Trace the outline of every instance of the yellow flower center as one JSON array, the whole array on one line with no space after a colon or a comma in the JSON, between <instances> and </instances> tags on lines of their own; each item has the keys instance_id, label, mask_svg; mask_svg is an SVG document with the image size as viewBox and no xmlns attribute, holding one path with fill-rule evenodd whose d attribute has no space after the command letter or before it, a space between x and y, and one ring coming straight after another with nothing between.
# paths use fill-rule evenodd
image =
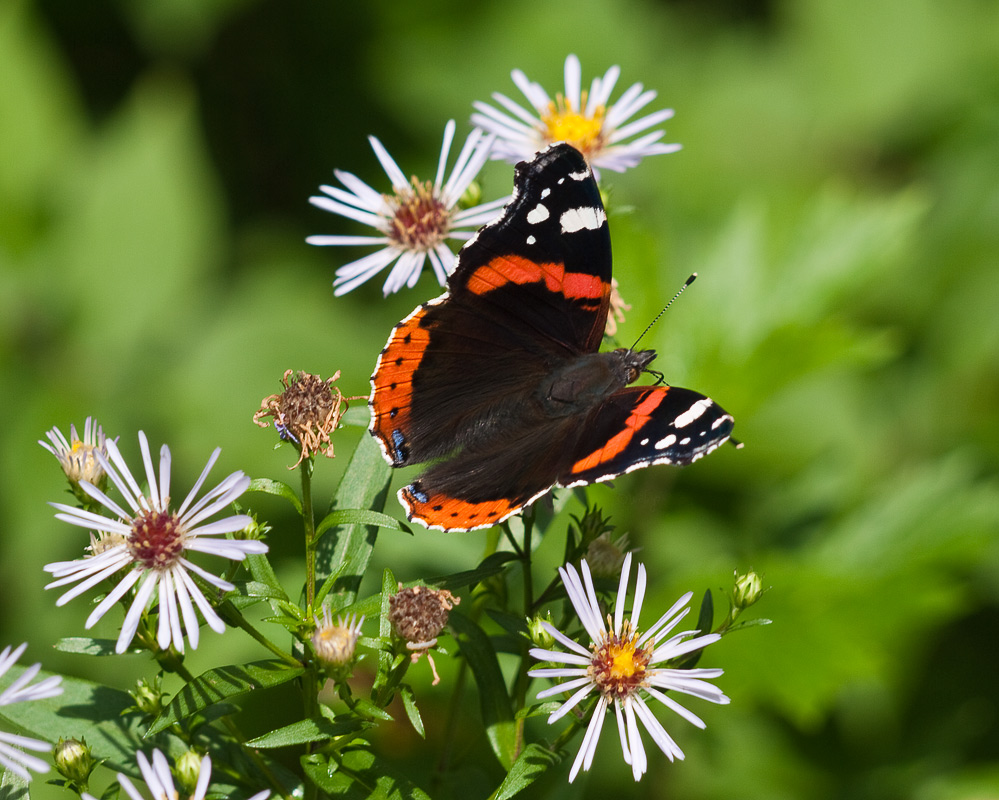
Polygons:
<instances>
[{"instance_id":1,"label":"yellow flower center","mask_svg":"<svg viewBox=\"0 0 999 800\"><path fill-rule=\"evenodd\" d=\"M541 115L541 120L545 127L544 134L549 141L565 141L577 148L587 157L603 147L603 123L606 109L602 106L597 107L590 117L584 116L581 110L574 109L572 102L559 94L556 101L550 103L546 112ZM582 92L581 108L585 108L587 99L586 92Z\"/></svg>"},{"instance_id":2,"label":"yellow flower center","mask_svg":"<svg viewBox=\"0 0 999 800\"><path fill-rule=\"evenodd\" d=\"M587 672L603 696L609 699L621 699L631 694L644 684L648 665L653 652L651 641L643 647L638 646L639 634L632 629L630 622L625 622L621 636L611 634L599 645L593 645L593 656Z\"/></svg>"}]
</instances>

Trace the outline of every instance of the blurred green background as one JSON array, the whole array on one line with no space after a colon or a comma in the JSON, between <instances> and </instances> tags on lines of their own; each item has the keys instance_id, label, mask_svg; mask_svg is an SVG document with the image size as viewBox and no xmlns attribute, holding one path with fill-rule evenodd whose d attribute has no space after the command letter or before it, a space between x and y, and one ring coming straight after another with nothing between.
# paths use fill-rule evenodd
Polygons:
<instances>
[{"instance_id":1,"label":"blurred green background","mask_svg":"<svg viewBox=\"0 0 999 800\"><path fill-rule=\"evenodd\" d=\"M775 624L728 637L703 662L724 667L729 708L690 704L709 723L706 733L662 715L688 757L674 766L656 756L642 785L634 786L612 733L605 733L594 769L567 791L564 769L533 788L536 796L718 798L999 798L999 274L999 4L985 0L732 0L364 3L191 0L88 2L1 0L0 27L0 374L7 411L0 432L0 645L29 639L31 661L125 687L146 668L143 660L87 661L50 650L60 636L82 635L86 600L56 610L41 565L81 554L82 533L52 520L46 501L62 499L61 476L51 456L35 444L47 429L96 416L134 458L138 428L174 449L176 486L190 485L213 446L224 448L216 479L235 469L284 480L295 457L249 419L288 367L328 375L340 368L344 394L360 395L392 324L439 290L428 275L415 290L382 300L379 279L340 300L332 295L333 270L359 254L305 246L307 234L364 232L306 202L338 166L381 188L388 186L364 137L376 134L406 171L432 176L446 119L467 131L471 102L499 91L519 98L508 74L515 67L556 93L567 52L580 55L585 83L614 63L623 67L618 92L639 80L678 112L666 135L685 147L609 180L616 275L632 308L620 338L635 337L692 270L701 278L650 335L668 381L707 392L735 416L744 451L725 448L687 471L652 468L590 492L642 549L657 600L669 603L680 591L727 588L732 570L757 569L770 589L756 611ZM472 568L484 547L480 533L381 538L378 559L404 580ZM467 796L483 796L497 769L481 741L457 757ZM426 744L407 732L388 733L396 757L409 758L418 783L439 755L432 722ZM246 643L208 633L193 665L261 656ZM509 191L511 168L491 163L481 175L487 200ZM271 539L282 569L294 580L296 536ZM319 497L332 490L345 460L318 469ZM440 714L447 692L423 688L424 718ZM336 442L347 455L362 431L348 427ZM260 502L281 530L284 508ZM112 637L115 620L95 632Z\"/></svg>"}]
</instances>

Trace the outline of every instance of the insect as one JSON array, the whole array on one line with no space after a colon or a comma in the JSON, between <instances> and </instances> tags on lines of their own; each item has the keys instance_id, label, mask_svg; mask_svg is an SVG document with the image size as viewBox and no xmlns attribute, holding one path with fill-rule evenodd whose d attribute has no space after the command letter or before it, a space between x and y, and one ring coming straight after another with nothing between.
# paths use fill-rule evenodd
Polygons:
<instances>
[{"instance_id":1,"label":"insect","mask_svg":"<svg viewBox=\"0 0 999 800\"><path fill-rule=\"evenodd\" d=\"M398 494L409 518L435 530L469 530L491 526L511 517L556 486L571 487L607 480L653 464L689 465L729 439L734 419L703 394L672 386L630 386L657 356L653 350L599 351L609 309L611 289L611 248L606 216L595 180L582 155L568 144L556 143L515 168L515 194L500 218L479 230L462 248L444 294L418 307L394 328L371 376L371 430L392 467L434 462Z\"/></svg>"}]
</instances>

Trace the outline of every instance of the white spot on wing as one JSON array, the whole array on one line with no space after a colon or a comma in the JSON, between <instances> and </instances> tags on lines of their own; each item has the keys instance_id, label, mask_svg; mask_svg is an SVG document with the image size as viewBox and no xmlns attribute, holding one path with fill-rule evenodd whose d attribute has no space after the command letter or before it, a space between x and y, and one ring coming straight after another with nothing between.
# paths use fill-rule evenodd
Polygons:
<instances>
[{"instance_id":1,"label":"white spot on wing","mask_svg":"<svg viewBox=\"0 0 999 800\"><path fill-rule=\"evenodd\" d=\"M606 214L601 207L583 207L570 209L562 213L560 220L563 234L577 232L583 229L595 230L601 227L606 221Z\"/></svg>"},{"instance_id":2,"label":"white spot on wing","mask_svg":"<svg viewBox=\"0 0 999 800\"><path fill-rule=\"evenodd\" d=\"M538 224L548 219L550 215L546 206L540 203L528 213L526 219L529 224Z\"/></svg>"},{"instance_id":3,"label":"white spot on wing","mask_svg":"<svg viewBox=\"0 0 999 800\"><path fill-rule=\"evenodd\" d=\"M708 398L702 398L694 403L688 410L677 416L673 424L677 428L685 427L703 415L708 408L713 404L712 400Z\"/></svg>"},{"instance_id":4,"label":"white spot on wing","mask_svg":"<svg viewBox=\"0 0 999 800\"><path fill-rule=\"evenodd\" d=\"M568 174L571 179L578 181L586 180L590 175L589 170L573 173Z\"/></svg>"},{"instance_id":5,"label":"white spot on wing","mask_svg":"<svg viewBox=\"0 0 999 800\"><path fill-rule=\"evenodd\" d=\"M536 238L532 235L531 235L527 237L526 242L528 245L532 245L536 243Z\"/></svg>"},{"instance_id":6,"label":"white spot on wing","mask_svg":"<svg viewBox=\"0 0 999 800\"><path fill-rule=\"evenodd\" d=\"M654 448L658 450L666 449L674 444L677 440L676 434L670 434L665 437L654 444Z\"/></svg>"},{"instance_id":7,"label":"white spot on wing","mask_svg":"<svg viewBox=\"0 0 999 800\"><path fill-rule=\"evenodd\" d=\"M716 429L726 422L734 419L729 415L724 415L715 420L712 424L712 430Z\"/></svg>"},{"instance_id":8,"label":"white spot on wing","mask_svg":"<svg viewBox=\"0 0 999 800\"><path fill-rule=\"evenodd\" d=\"M544 188L541 193L540 197L543 199L547 197L551 193L551 189L549 188Z\"/></svg>"}]
</instances>

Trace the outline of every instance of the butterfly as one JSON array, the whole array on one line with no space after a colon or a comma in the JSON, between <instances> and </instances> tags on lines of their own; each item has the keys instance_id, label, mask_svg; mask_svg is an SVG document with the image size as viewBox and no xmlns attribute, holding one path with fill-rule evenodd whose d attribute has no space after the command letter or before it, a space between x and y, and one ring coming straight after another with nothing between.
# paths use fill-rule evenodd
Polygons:
<instances>
[{"instance_id":1,"label":"butterfly","mask_svg":"<svg viewBox=\"0 0 999 800\"><path fill-rule=\"evenodd\" d=\"M371 376L370 430L393 468L432 461L426 470L397 493L409 519L435 529L458 531L489 527L515 515L556 486L573 487L603 481L655 464L689 465L729 439L734 419L704 394L669 385L631 386L657 355L653 350L620 349L599 353L610 304L612 261L607 220L596 181L582 154L566 143L556 143L516 167L513 198L499 218L479 230L462 248L444 294L418 307L394 328Z\"/></svg>"}]
</instances>

